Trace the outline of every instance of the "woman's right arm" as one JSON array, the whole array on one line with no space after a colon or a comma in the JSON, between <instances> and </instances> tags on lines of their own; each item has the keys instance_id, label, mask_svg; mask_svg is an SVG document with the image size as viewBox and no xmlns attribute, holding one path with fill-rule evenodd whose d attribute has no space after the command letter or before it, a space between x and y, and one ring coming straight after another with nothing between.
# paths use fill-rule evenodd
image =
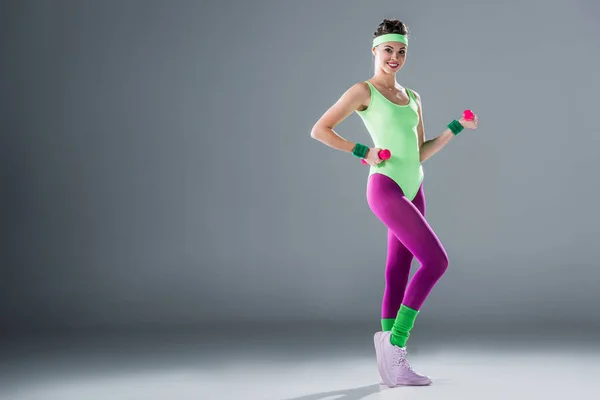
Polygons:
<instances>
[{"instance_id":1,"label":"woman's right arm","mask_svg":"<svg viewBox=\"0 0 600 400\"><path fill-rule=\"evenodd\" d=\"M370 95L370 89L366 83L361 82L354 85L345 92L338 100L338 101L329 108L314 125L311 131L311 137L319 141L332 148L346 152L351 153L356 144L342 137L334 131L334 128L362 105L368 103Z\"/></svg>"}]
</instances>

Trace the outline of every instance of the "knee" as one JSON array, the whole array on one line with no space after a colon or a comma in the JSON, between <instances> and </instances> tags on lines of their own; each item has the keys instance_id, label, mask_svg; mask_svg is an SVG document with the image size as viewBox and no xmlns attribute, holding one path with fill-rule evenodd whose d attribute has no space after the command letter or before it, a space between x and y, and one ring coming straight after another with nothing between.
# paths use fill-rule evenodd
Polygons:
<instances>
[{"instance_id":1,"label":"knee","mask_svg":"<svg viewBox=\"0 0 600 400\"><path fill-rule=\"evenodd\" d=\"M437 264L437 268L439 271L439 276L441 277L446 271L449 265L449 259L447 253L443 250L440 255L438 257Z\"/></svg>"},{"instance_id":2,"label":"knee","mask_svg":"<svg viewBox=\"0 0 600 400\"><path fill-rule=\"evenodd\" d=\"M427 264L427 269L431 275L435 276L438 280L445 273L449 265L449 259L447 253L442 249L434 253L431 258Z\"/></svg>"},{"instance_id":3,"label":"knee","mask_svg":"<svg viewBox=\"0 0 600 400\"><path fill-rule=\"evenodd\" d=\"M449 265L449 260L448 255L444 252L442 252L442 254L439 259L438 264L439 262L439 266L440 272L441 270L440 276L444 274L446 271Z\"/></svg>"}]
</instances>

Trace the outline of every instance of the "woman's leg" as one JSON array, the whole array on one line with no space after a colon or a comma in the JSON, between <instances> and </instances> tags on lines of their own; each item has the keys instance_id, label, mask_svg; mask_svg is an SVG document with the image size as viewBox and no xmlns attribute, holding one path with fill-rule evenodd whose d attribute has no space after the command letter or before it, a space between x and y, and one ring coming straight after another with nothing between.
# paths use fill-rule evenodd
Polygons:
<instances>
[{"instance_id":1,"label":"woman's leg","mask_svg":"<svg viewBox=\"0 0 600 400\"><path fill-rule=\"evenodd\" d=\"M406 288L401 305L396 316L391 337L392 344L403 347L407 340L419 310L435 284L441 277L447 268L448 264L447 254L436 235L414 203L408 200L397 183L387 176L380 174L373 174L369 179L367 190L367 200L372 211L388 228L395 236L417 259L421 265ZM402 275L397 276L405 276L407 272L403 271ZM399 278L399 282L403 282L403 278ZM402 293L402 288L398 288L399 292Z\"/></svg>"},{"instance_id":2,"label":"woman's leg","mask_svg":"<svg viewBox=\"0 0 600 400\"><path fill-rule=\"evenodd\" d=\"M381 325L383 331L391 331L404 297L406 288L410 274L411 266L414 256L410 251L396 236L391 229L388 228L387 249L387 255L385 269L385 287L382 301L381 316ZM422 186L421 186L412 202L422 215L425 216L426 204Z\"/></svg>"}]
</instances>

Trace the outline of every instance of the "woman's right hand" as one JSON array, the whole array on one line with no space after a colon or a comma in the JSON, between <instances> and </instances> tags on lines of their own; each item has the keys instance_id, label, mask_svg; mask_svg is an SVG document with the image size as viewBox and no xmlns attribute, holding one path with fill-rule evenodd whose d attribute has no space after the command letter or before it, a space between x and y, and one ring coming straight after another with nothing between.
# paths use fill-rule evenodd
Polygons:
<instances>
[{"instance_id":1,"label":"woman's right hand","mask_svg":"<svg viewBox=\"0 0 600 400\"><path fill-rule=\"evenodd\" d=\"M379 152L382 149L378 148L370 148L366 155L365 160L370 166L374 166L382 162L383 161L379 156Z\"/></svg>"}]
</instances>

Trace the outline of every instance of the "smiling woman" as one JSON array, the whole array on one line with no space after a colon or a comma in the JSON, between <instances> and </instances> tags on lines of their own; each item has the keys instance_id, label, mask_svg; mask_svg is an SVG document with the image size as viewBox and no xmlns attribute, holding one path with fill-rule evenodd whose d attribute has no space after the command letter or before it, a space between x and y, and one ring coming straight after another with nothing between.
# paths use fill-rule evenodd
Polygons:
<instances>
[{"instance_id":1,"label":"smiling woman","mask_svg":"<svg viewBox=\"0 0 600 400\"><path fill-rule=\"evenodd\" d=\"M382 65L375 65L375 68L379 67L384 69L391 73L395 72L401 69L404 64L406 55L407 42L409 31L407 26L403 22L396 20L389 20L385 19L379 26L374 35L372 54L376 56L376 48L380 46L386 56L378 58ZM378 59L375 57L374 61L377 63Z\"/></svg>"},{"instance_id":2,"label":"smiling woman","mask_svg":"<svg viewBox=\"0 0 600 400\"><path fill-rule=\"evenodd\" d=\"M374 339L378 369L385 384L391 387L399 385L430 385L431 379L414 371L406 359L406 343L420 309L436 283L446 271L449 261L444 248L425 217L425 200L422 184L424 175L421 163L442 149L449 140L465 128L476 129L478 116L452 121L441 135L428 141L424 140L421 98L416 92L397 83L396 76L406 62L408 43L408 28L402 21L385 19L374 33L371 49L374 59L375 74L369 79L355 84L343 94L339 100L327 110L315 124L311 132L312 137L333 148L344 151L364 160L371 166L367 186L367 201L372 212L388 228L388 244L385 271L385 284L381 312L382 331L375 333ZM373 148L346 140L333 129L354 112L360 116L374 143ZM409 284L408 280L412 261L415 256L421 265ZM390 150L391 157L381 160L378 152L383 149Z\"/></svg>"}]
</instances>

